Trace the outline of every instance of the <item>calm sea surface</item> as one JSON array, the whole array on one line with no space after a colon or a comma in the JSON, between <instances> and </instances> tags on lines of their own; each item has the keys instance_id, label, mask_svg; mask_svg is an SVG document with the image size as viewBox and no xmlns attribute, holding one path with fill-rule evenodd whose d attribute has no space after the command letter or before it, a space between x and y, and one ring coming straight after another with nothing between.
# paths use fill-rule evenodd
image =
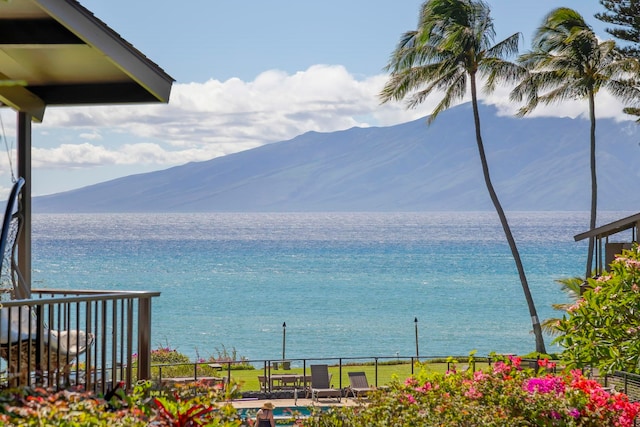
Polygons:
<instances>
[{"instance_id":1,"label":"calm sea surface","mask_svg":"<svg viewBox=\"0 0 640 427\"><path fill-rule=\"evenodd\" d=\"M152 346L169 346L192 357L217 355L224 347L250 359L279 359L282 355L283 325L286 321L286 357L293 358L415 355L415 316L418 320L420 356L466 355L475 348L480 356L495 352L522 353L534 350L530 319L516 269L495 213L329 213L253 214L210 213L206 214L169 214L35 215L33 223L33 248L34 288L161 291L161 296L153 301ZM583 275L587 242L575 242L573 236L588 229L588 213L579 212L508 213L540 318L557 317L550 304L567 301L555 279ZM628 213L600 213L599 224L625 217ZM547 337L548 350L554 349Z\"/></svg>"}]
</instances>

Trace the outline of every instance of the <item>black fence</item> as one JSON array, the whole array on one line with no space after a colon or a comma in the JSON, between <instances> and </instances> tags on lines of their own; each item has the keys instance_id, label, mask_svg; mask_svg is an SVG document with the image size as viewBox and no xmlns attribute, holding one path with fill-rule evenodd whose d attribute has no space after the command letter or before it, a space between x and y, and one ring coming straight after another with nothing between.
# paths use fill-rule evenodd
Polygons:
<instances>
[{"instance_id":1,"label":"black fence","mask_svg":"<svg viewBox=\"0 0 640 427\"><path fill-rule=\"evenodd\" d=\"M250 371L256 384L255 389L248 390L242 394L258 394L270 397L287 397L294 392L307 389L310 385L311 378L310 365L325 364L331 367L333 377L332 384L342 390L349 385L346 378L349 371L353 371L355 366L368 366L373 368L372 374L368 379L371 386L377 387L385 385L379 374L379 368L384 365L396 365L400 371L408 376L414 374L417 361L443 365L443 369L450 370L455 367L459 370L476 370L476 365L491 365L493 360L489 357L450 356L404 357L398 356L381 356L330 358L312 358L279 360L254 360L175 363L151 364L151 379L161 385L166 385L199 381L214 384L227 384L241 376L243 372ZM532 360L527 362L533 367L536 361ZM251 369L242 369L242 365Z\"/></svg>"},{"instance_id":2,"label":"black fence","mask_svg":"<svg viewBox=\"0 0 640 427\"><path fill-rule=\"evenodd\" d=\"M631 402L636 402L640 401L640 375L619 371L617 371L612 374L603 376L602 382L605 387L609 387L616 391L626 394Z\"/></svg>"}]
</instances>

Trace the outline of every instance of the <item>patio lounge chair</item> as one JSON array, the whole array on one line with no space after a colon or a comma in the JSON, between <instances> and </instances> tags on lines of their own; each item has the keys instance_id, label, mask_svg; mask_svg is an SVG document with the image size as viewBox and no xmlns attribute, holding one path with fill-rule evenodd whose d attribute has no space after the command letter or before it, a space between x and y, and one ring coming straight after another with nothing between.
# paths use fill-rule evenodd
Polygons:
<instances>
[{"instance_id":1,"label":"patio lounge chair","mask_svg":"<svg viewBox=\"0 0 640 427\"><path fill-rule=\"evenodd\" d=\"M311 396L312 400L318 401L318 398L336 398L340 402L342 395L342 391L331 387L330 382L330 377L328 371L328 365L311 365Z\"/></svg>"},{"instance_id":2,"label":"patio lounge chair","mask_svg":"<svg viewBox=\"0 0 640 427\"><path fill-rule=\"evenodd\" d=\"M350 393L354 397L364 397L369 392L374 390L374 388L369 386L367 378L365 372L348 372L349 379L350 385L347 392L347 397Z\"/></svg>"},{"instance_id":3,"label":"patio lounge chair","mask_svg":"<svg viewBox=\"0 0 640 427\"><path fill-rule=\"evenodd\" d=\"M78 330L64 330L48 329L45 324L38 325L35 313L27 306L2 307L0 311L0 356L8 362L11 385L26 385L29 373L37 370L50 372L50 385L53 372L64 373L68 382L68 368L72 360L85 351L94 341L93 334ZM0 234L0 300L30 299L30 291L26 286L16 260L18 250L17 245L23 222L23 212L21 195L25 180L20 177L13 187L8 200ZM41 339L37 340L39 332Z\"/></svg>"}]
</instances>

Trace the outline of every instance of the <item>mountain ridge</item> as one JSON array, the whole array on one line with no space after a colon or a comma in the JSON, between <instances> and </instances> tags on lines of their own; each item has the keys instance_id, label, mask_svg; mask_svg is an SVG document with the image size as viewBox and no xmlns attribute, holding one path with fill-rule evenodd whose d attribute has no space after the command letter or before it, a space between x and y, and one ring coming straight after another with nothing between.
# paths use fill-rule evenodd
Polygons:
<instances>
[{"instance_id":1,"label":"mountain ridge","mask_svg":"<svg viewBox=\"0 0 640 427\"><path fill-rule=\"evenodd\" d=\"M484 183L476 143L470 104L464 104L444 112L428 127L424 118L388 127L353 128L329 133L308 132L291 139L200 162L193 162L159 171L128 176L57 194L33 197L33 212L209 212L386 211L478 211L493 209ZM579 118L518 118L498 115L496 107L481 105L482 134L493 184L505 210L534 211L566 211L589 210L590 203L589 138L589 121ZM640 162L639 129L634 122L616 122L610 119L599 119L597 123L597 164L599 191L599 210L639 210L640 198L636 190L640 177L637 166Z\"/></svg>"}]
</instances>

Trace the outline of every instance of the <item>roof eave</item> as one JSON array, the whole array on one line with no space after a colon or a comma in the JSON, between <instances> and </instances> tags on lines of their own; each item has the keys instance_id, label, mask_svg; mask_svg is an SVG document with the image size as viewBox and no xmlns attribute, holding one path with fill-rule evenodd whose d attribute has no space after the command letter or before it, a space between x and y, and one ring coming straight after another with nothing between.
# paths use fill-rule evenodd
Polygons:
<instances>
[{"instance_id":1,"label":"roof eave","mask_svg":"<svg viewBox=\"0 0 640 427\"><path fill-rule=\"evenodd\" d=\"M0 86L0 102L18 111L26 112L32 117L34 121L40 122L43 120L45 109L45 102L32 92L20 86Z\"/></svg>"},{"instance_id":2,"label":"roof eave","mask_svg":"<svg viewBox=\"0 0 640 427\"><path fill-rule=\"evenodd\" d=\"M593 229L574 236L574 240L577 241L592 237L604 237L618 233L632 228L640 224L640 213L638 213L633 215Z\"/></svg>"},{"instance_id":3,"label":"roof eave","mask_svg":"<svg viewBox=\"0 0 640 427\"><path fill-rule=\"evenodd\" d=\"M154 95L158 102L168 103L173 79L131 45L127 43L116 33L75 0L32 0L51 16L58 21L86 43L99 50L112 62L138 84Z\"/></svg>"}]
</instances>

